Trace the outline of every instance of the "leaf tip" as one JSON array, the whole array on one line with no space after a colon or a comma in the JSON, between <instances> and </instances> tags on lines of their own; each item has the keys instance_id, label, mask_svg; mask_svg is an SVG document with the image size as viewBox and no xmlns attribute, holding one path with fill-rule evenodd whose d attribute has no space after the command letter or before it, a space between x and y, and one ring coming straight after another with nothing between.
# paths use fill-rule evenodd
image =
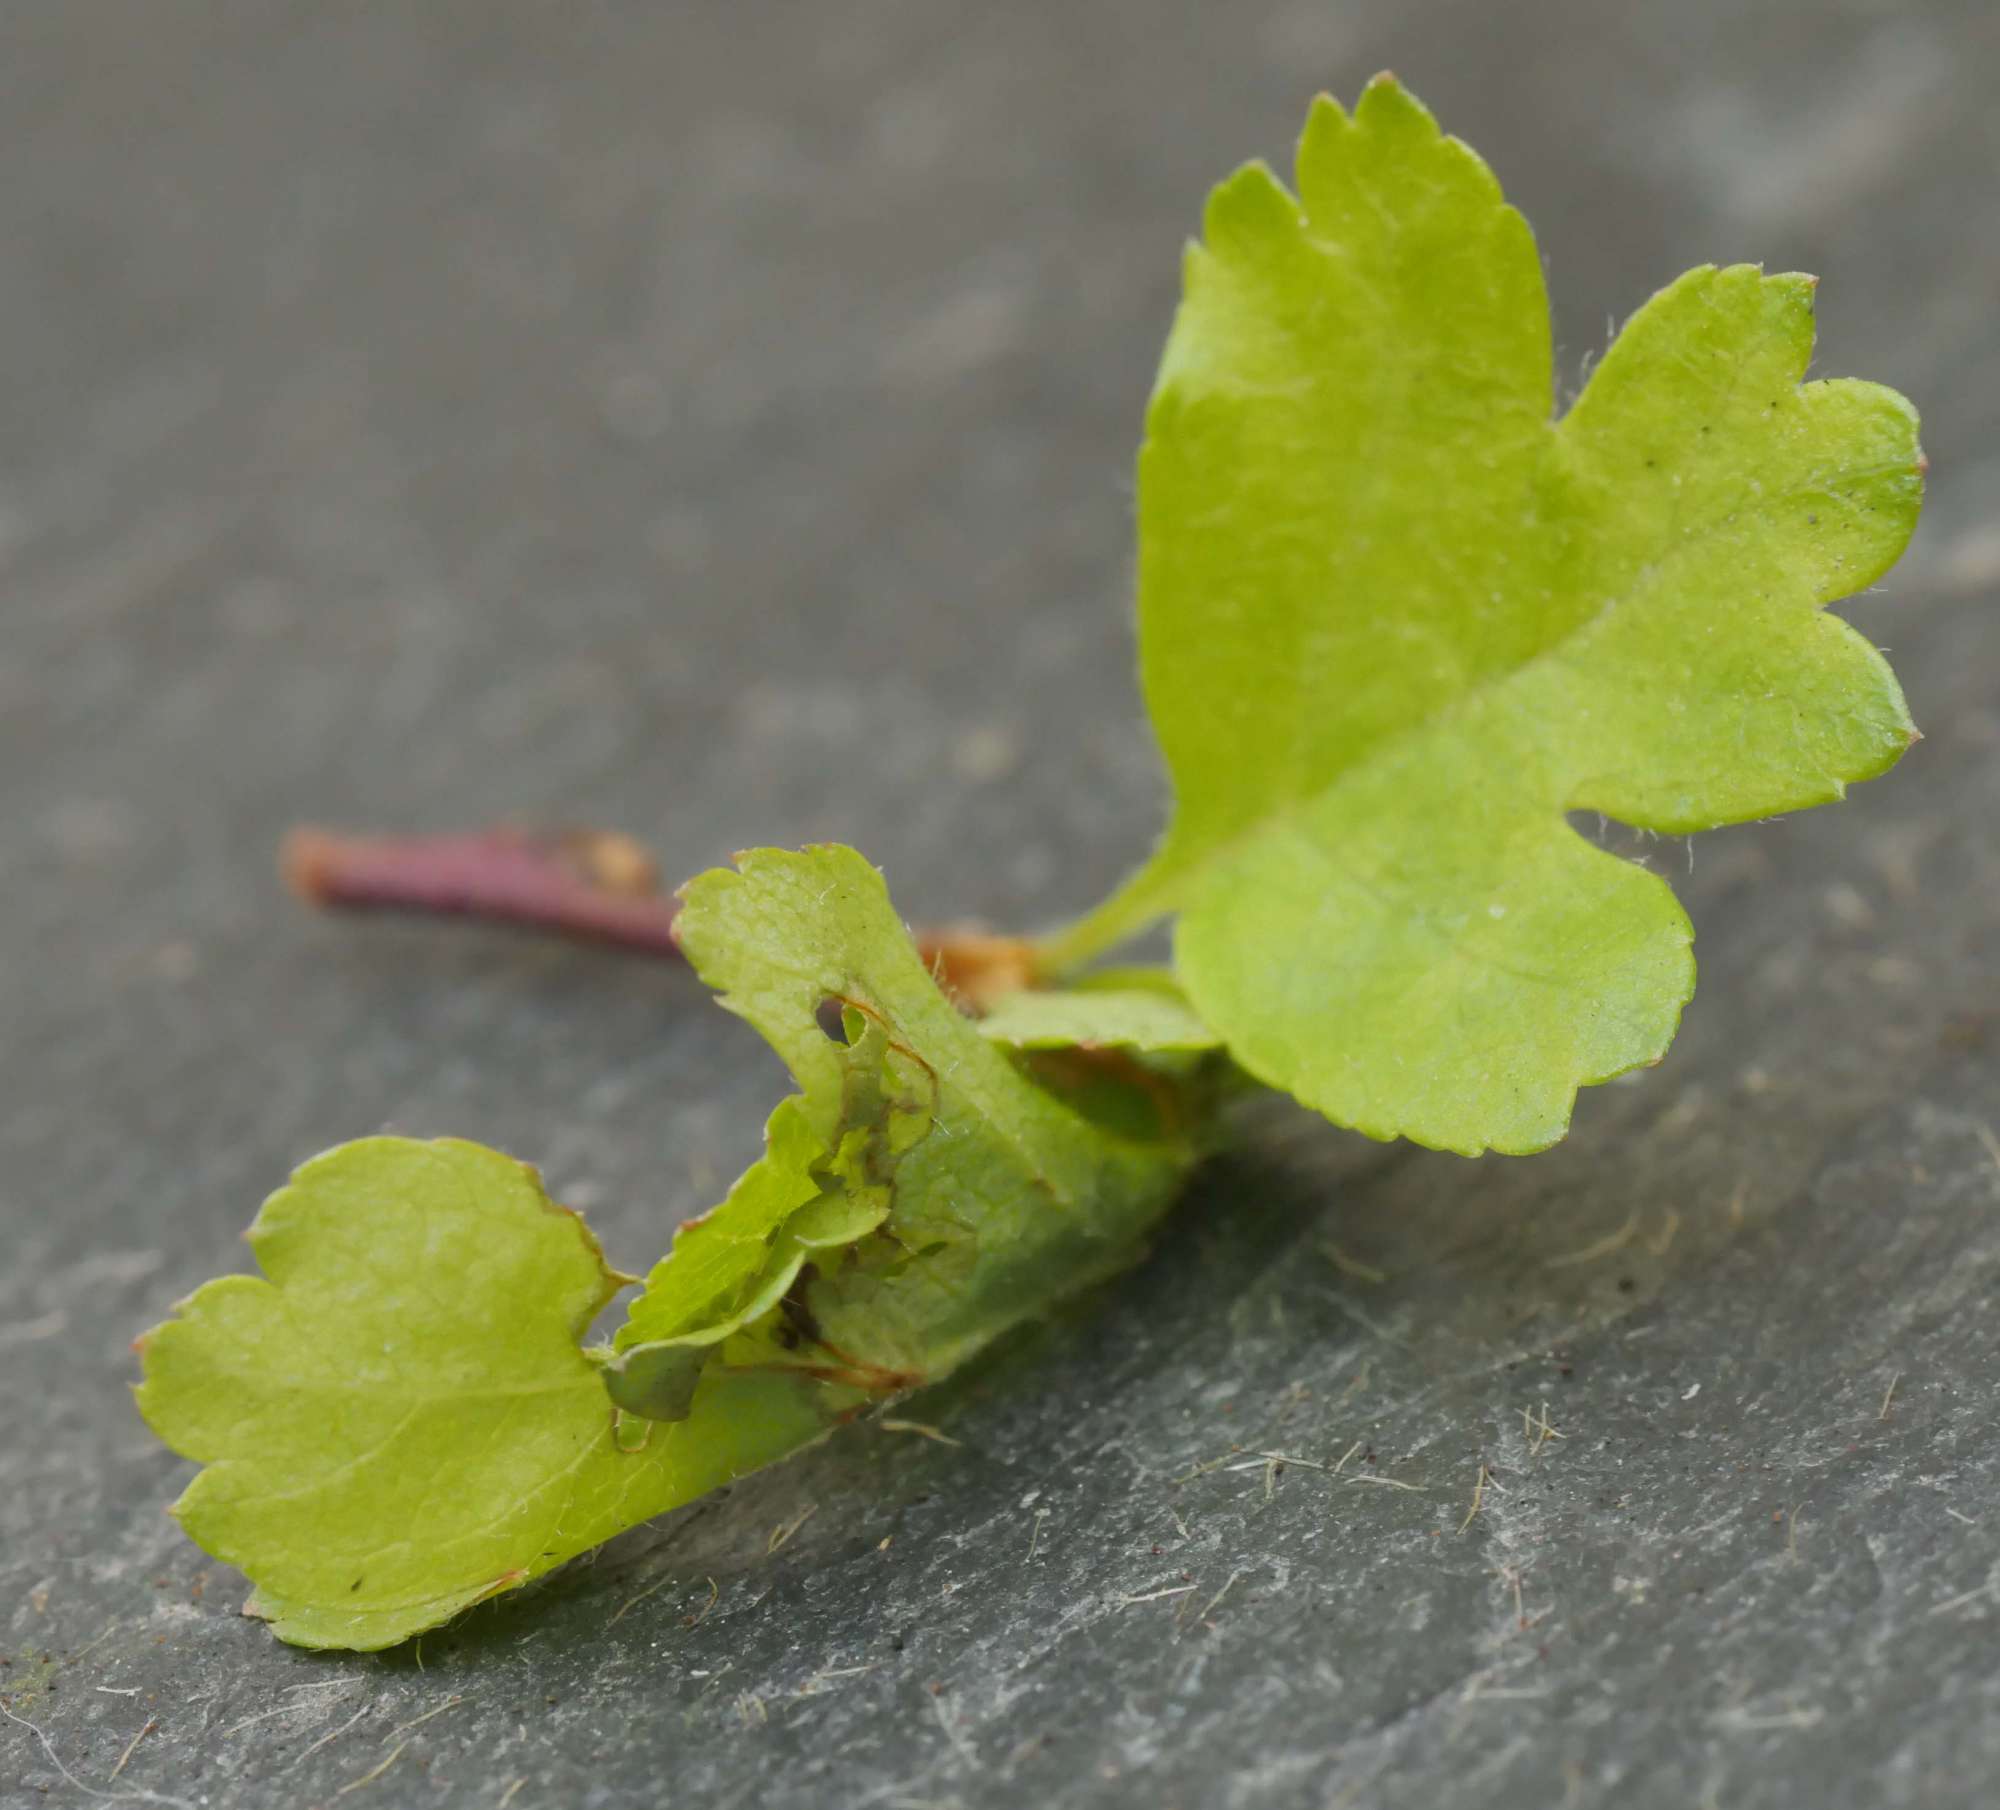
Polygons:
<instances>
[{"instance_id":1,"label":"leaf tip","mask_svg":"<svg viewBox=\"0 0 2000 1810\"><path fill-rule=\"evenodd\" d=\"M1759 281L1778 290L1810 312L1814 309L1820 278L1814 273L1794 271L1765 274L1758 265Z\"/></svg>"},{"instance_id":2,"label":"leaf tip","mask_svg":"<svg viewBox=\"0 0 2000 1810\"><path fill-rule=\"evenodd\" d=\"M1416 93L1392 71L1384 70L1371 77L1358 98L1354 111L1355 124L1381 132L1412 134L1412 144L1442 141L1461 151L1471 152L1464 142L1445 133L1435 114Z\"/></svg>"},{"instance_id":3,"label":"leaf tip","mask_svg":"<svg viewBox=\"0 0 2000 1810\"><path fill-rule=\"evenodd\" d=\"M1212 191L1204 214L1203 237L1210 251L1227 256L1233 247L1260 243L1269 233L1289 234L1300 226L1300 209L1269 165L1257 158L1243 164Z\"/></svg>"}]
</instances>

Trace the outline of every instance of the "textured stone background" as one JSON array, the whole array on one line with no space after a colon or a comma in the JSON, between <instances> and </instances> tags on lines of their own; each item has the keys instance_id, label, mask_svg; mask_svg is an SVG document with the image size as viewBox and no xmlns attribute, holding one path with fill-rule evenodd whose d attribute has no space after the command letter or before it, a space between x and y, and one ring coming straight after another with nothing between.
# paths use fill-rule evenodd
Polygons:
<instances>
[{"instance_id":1,"label":"textured stone background","mask_svg":"<svg viewBox=\"0 0 2000 1810\"><path fill-rule=\"evenodd\" d=\"M0 19L0 1220L0 1680L0 1804L647 1806L1662 1806L1662 1810L1987 1805L2000 1761L2000 1337L1998 705L2000 18L1984 0L1744 6L1735 0L1260 0L1260 4L306 5L21 0ZM128 1339L200 1279L244 1260L235 1234L296 1159L380 1126L488 1138L536 1160L633 1265L749 1157L779 1075L674 969L475 931L310 920L275 890L273 844L294 819L435 828L522 814L624 825L686 873L747 842L850 838L883 864L909 915L1045 922L1099 893L1149 842L1160 789L1128 674L1129 452L1203 190L1245 155L1283 156L1316 87L1348 95L1388 64L1491 158L1542 238L1568 381L1649 291L1694 261L1751 257L1822 274L1822 369L1893 381L1924 406L1934 498L1912 558L1852 614L1894 652L1929 740L1843 809L1642 852L1681 881L1702 935L1703 994L1663 1068L1585 1099L1570 1143L1526 1164L1382 1149L1278 1113L1200 1185L1154 1262L924 1409L961 1447L863 1430L397 1654L354 1661L297 1655L234 1614L243 1585L186 1544L160 1511L186 1476L130 1412ZM1362 1440L1346 1474L1215 1459L1236 1446L1330 1463ZM1460 1536L1481 1463L1504 1485Z\"/></svg>"}]
</instances>

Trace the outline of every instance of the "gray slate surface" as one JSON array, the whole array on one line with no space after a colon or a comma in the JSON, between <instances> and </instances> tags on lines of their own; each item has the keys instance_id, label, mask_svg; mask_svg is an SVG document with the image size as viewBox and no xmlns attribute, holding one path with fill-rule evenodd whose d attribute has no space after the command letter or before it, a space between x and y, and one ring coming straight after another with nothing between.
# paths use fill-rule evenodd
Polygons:
<instances>
[{"instance_id":1,"label":"gray slate surface","mask_svg":"<svg viewBox=\"0 0 2000 1810\"><path fill-rule=\"evenodd\" d=\"M0 1804L771 1806L1933 1806L1990 1804L2000 1760L2000 1149L1997 1145L2000 417L2000 18L1981 0L1774 6L1401 0L1241 5L284 6L39 0L0 18L0 1025L0 1653ZM1045 922L1095 896L1149 841L1160 791L1128 675L1129 450L1204 187L1246 154L1282 156L1312 90L1391 64L1493 161L1541 234L1572 377L1618 318L1688 263L1746 256L1823 275L1822 368L1893 381L1925 407L1935 490L1918 550L1853 616L1892 647L1929 740L1842 810L1644 851L1679 874L1701 933L1702 995L1662 1069L1587 1097L1568 1145L1525 1164L1388 1150L1276 1113L1207 1176L1147 1267L923 1408L962 1445L861 1431L398 1653L359 1661L297 1655L236 1614L242 1582L184 1543L160 1511L186 1476L129 1411L127 1340L200 1279L244 1260L234 1235L298 1158L375 1127L480 1136L534 1159L634 1265L750 1155L778 1073L672 969L490 933L310 920L277 895L270 853L292 820L438 828L526 814L627 826L688 872L749 841L853 840L882 863L910 916ZM1331 1463L1362 1440L1345 1473L1205 1464L1237 1446ZM1461 1533L1482 1462L1498 1482Z\"/></svg>"}]
</instances>

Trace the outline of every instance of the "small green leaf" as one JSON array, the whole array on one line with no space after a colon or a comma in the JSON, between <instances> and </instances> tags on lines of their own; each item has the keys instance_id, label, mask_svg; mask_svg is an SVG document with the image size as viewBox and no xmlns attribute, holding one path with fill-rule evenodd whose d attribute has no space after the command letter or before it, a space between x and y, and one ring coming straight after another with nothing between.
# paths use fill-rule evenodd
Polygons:
<instances>
[{"instance_id":1,"label":"small green leaf","mask_svg":"<svg viewBox=\"0 0 2000 1810\"><path fill-rule=\"evenodd\" d=\"M1045 990L1022 990L1008 994L977 1022L980 1033L993 1042L1017 1048L1044 1050L1072 1046L1150 1051L1204 1051L1219 1047L1221 1040L1177 991L1148 986L1094 986Z\"/></svg>"},{"instance_id":2,"label":"small green leaf","mask_svg":"<svg viewBox=\"0 0 2000 1810\"><path fill-rule=\"evenodd\" d=\"M831 1400L781 1373L746 1370L705 1379L691 1419L624 1438L581 1336L622 1284L580 1218L550 1204L532 1169L476 1144L381 1137L343 1145L308 1163L265 1205L248 1237L267 1279L239 1275L208 1283L144 1340L140 1411L168 1445L206 1465L174 1507L186 1531L211 1554L244 1570L257 1586L254 1607L284 1640L304 1646L370 1649L390 1645L544 1572L620 1531L768 1462L825 1431Z\"/></svg>"},{"instance_id":3,"label":"small green leaf","mask_svg":"<svg viewBox=\"0 0 2000 1810\"><path fill-rule=\"evenodd\" d=\"M1299 145L1296 197L1254 164L1215 191L1153 397L1139 466L1141 679L1175 789L1173 823L1152 861L1097 913L1044 949L1054 968L1077 964L1164 913L1179 911L1175 965L1193 1006L1249 1072L1354 1128L1465 1152L1538 1150L1564 1134L1576 1089L1660 1058L1694 984L1689 925L1664 882L1579 837L1564 813L1587 810L1675 834L1826 802L1891 765L1914 736L1897 683L1875 649L1822 607L1875 581L1908 541L1923 489L1914 413L1893 391L1850 381L1801 382L1813 348L1812 279L1741 268L1692 270L1631 319L1566 417L1554 418L1548 311L1533 237L1480 160L1386 77L1348 115L1322 98Z\"/></svg>"},{"instance_id":4,"label":"small green leaf","mask_svg":"<svg viewBox=\"0 0 2000 1810\"><path fill-rule=\"evenodd\" d=\"M781 1103L767 1126L765 1153L714 1211L683 1225L618 1334L604 1377L613 1400L632 1413L667 1421L685 1416L705 1356L727 1337L773 1310L793 1287L811 1253L851 1245L876 1229L889 1214L895 1171L903 1156L931 1127L935 1093L928 1068L892 1048L881 1025L850 1011L851 1040L842 1050L839 1113L825 1139L813 1130L813 1110L803 1095Z\"/></svg>"},{"instance_id":5,"label":"small green leaf","mask_svg":"<svg viewBox=\"0 0 2000 1810\"><path fill-rule=\"evenodd\" d=\"M726 1007L751 1021L792 1068L802 1092L781 1108L768 1151L714 1221L753 1185L757 1208L741 1222L771 1240L754 1299L786 1324L798 1364L887 1392L938 1376L1019 1319L1133 1258L1199 1148L1199 1111L1190 1092L1185 1113L1149 1138L1112 1131L1095 1098L1088 1115L1029 1078L940 992L892 905L879 873L851 849L827 847L797 852L755 850L687 885L678 929L683 950ZM709 1270L682 1266L705 1249L706 1222L657 1266L615 1340L624 1364L680 1361L638 1355L689 1336L692 1301L710 1298ZM1182 1099L1179 1077L1139 1073L1133 1081L1105 1083L1149 1106L1148 1087ZM826 1034L828 1007L839 1008L845 1040ZM819 1193L797 1208L809 1177Z\"/></svg>"}]
</instances>

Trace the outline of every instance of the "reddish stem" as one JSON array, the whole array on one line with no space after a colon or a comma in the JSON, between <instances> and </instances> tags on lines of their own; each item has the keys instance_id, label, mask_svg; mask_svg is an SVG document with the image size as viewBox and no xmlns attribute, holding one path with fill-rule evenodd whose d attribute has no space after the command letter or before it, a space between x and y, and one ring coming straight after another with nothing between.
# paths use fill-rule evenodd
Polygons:
<instances>
[{"instance_id":1,"label":"reddish stem","mask_svg":"<svg viewBox=\"0 0 2000 1810\"><path fill-rule=\"evenodd\" d=\"M659 894L656 869L639 844L619 834L593 831L537 832L505 827L482 832L427 836L352 836L305 827L288 836L280 857L281 872L293 892L320 907L466 916L600 941L659 956L678 956L676 902Z\"/></svg>"}]
</instances>

